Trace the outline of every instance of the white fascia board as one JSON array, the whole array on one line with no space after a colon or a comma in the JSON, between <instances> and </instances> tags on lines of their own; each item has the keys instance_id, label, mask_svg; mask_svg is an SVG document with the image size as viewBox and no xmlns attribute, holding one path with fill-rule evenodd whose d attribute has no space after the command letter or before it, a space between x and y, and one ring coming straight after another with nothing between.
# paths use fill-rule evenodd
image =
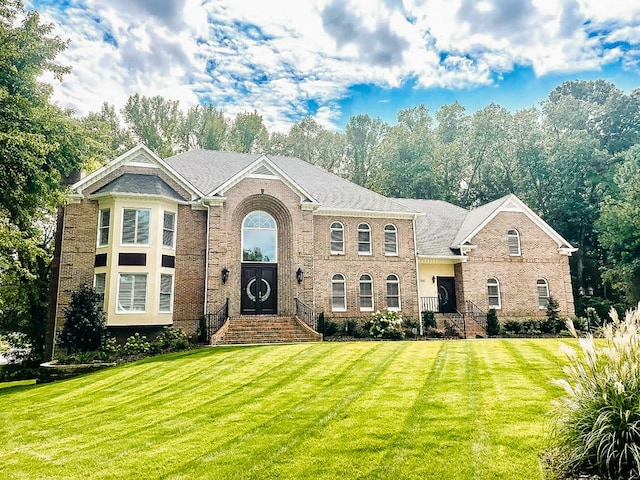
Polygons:
<instances>
[{"instance_id":1,"label":"white fascia board","mask_svg":"<svg viewBox=\"0 0 640 480\"><path fill-rule=\"evenodd\" d=\"M501 212L522 212L535 224L557 243L559 249L571 249L577 250L539 216L534 212L514 194L510 194L501 205L497 208L477 227L462 241L460 247L468 242L492 220Z\"/></svg>"},{"instance_id":2,"label":"white fascia board","mask_svg":"<svg viewBox=\"0 0 640 480\"><path fill-rule=\"evenodd\" d=\"M314 215L331 216L358 217L378 218L399 219L403 219L412 220L424 214L413 212L393 212L383 211L359 210L327 208L327 209L320 207L314 213Z\"/></svg>"},{"instance_id":3,"label":"white fascia board","mask_svg":"<svg viewBox=\"0 0 640 480\"><path fill-rule=\"evenodd\" d=\"M86 198L93 199L108 198L141 199L157 200L158 199L164 200L168 200L177 204L185 205L189 205L191 202L184 200L179 200L172 197L168 197L161 195L152 194L134 193L108 192L103 193L90 195Z\"/></svg>"},{"instance_id":4,"label":"white fascia board","mask_svg":"<svg viewBox=\"0 0 640 480\"><path fill-rule=\"evenodd\" d=\"M74 192L81 194L86 187L91 185L105 177L123 165L127 163L127 160L134 158L141 153L147 156L151 161L157 164L141 163L131 162L130 165L148 168L160 168L172 179L192 195L192 200L203 196L198 190L153 152L143 144L139 144L131 149L76 183L71 187Z\"/></svg>"},{"instance_id":5,"label":"white fascia board","mask_svg":"<svg viewBox=\"0 0 640 480\"><path fill-rule=\"evenodd\" d=\"M250 175L252 171L259 167L262 163L276 174L276 178L282 181L291 189L299 195L302 202L306 200L314 204L319 204L315 199L276 165L265 155L261 155L257 159L207 195L207 197L213 197L219 195L223 195L231 188ZM270 178L266 176L261 176L261 178Z\"/></svg>"},{"instance_id":6,"label":"white fascia board","mask_svg":"<svg viewBox=\"0 0 640 480\"><path fill-rule=\"evenodd\" d=\"M442 256L438 255L419 255L417 256L419 264L450 264L463 263L467 261L468 257L461 255Z\"/></svg>"}]
</instances>

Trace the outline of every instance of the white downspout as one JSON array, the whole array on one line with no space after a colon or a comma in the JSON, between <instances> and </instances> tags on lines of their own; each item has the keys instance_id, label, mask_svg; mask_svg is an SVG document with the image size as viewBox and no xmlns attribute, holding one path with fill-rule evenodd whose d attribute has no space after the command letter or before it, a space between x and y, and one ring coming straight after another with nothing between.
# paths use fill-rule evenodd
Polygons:
<instances>
[{"instance_id":1,"label":"white downspout","mask_svg":"<svg viewBox=\"0 0 640 480\"><path fill-rule=\"evenodd\" d=\"M414 215L412 222L413 229L414 251L415 262L416 282L416 287L417 301L419 316L420 335L423 336L424 334L423 327L422 314L420 302L420 290L419 269L419 265L417 249L416 219L416 215Z\"/></svg>"},{"instance_id":2,"label":"white downspout","mask_svg":"<svg viewBox=\"0 0 640 480\"><path fill-rule=\"evenodd\" d=\"M208 283L209 261L210 237L210 205L204 201L201 201L204 206L206 206L207 212L207 217L206 226L207 230L206 235L205 263L204 295L203 315L207 316L208 294Z\"/></svg>"}]
</instances>

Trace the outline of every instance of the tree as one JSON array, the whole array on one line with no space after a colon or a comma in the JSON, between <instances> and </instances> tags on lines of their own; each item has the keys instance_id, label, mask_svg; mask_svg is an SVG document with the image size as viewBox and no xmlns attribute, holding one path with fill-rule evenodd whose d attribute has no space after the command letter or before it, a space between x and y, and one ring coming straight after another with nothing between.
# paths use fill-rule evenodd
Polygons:
<instances>
[{"instance_id":1,"label":"tree","mask_svg":"<svg viewBox=\"0 0 640 480\"><path fill-rule=\"evenodd\" d=\"M64 308L65 322L59 336L59 344L69 354L99 351L103 349L108 339L105 316L102 309L103 299L95 290L84 283L77 290L72 292L69 306Z\"/></svg>"},{"instance_id":2,"label":"tree","mask_svg":"<svg viewBox=\"0 0 640 480\"><path fill-rule=\"evenodd\" d=\"M614 178L615 189L606 196L596 226L597 230L600 234L599 241L607 250L607 262L602 265L606 280L624 293L629 304L637 304L640 299L640 146L633 146L624 157L624 161L617 169Z\"/></svg>"},{"instance_id":3,"label":"tree","mask_svg":"<svg viewBox=\"0 0 640 480\"><path fill-rule=\"evenodd\" d=\"M143 143L162 158L168 157L181 152L185 144L180 140L183 129L184 116L179 106L179 101L168 100L160 96L147 97L136 94L130 96L122 110L125 121L137 141Z\"/></svg>"},{"instance_id":4,"label":"tree","mask_svg":"<svg viewBox=\"0 0 640 480\"><path fill-rule=\"evenodd\" d=\"M254 109L254 112L243 112L237 114L230 128L227 141L227 146L231 151L243 153L256 153L265 151L268 143L268 133L261 116Z\"/></svg>"},{"instance_id":5,"label":"tree","mask_svg":"<svg viewBox=\"0 0 640 480\"><path fill-rule=\"evenodd\" d=\"M355 183L362 186L369 187L376 167L374 163L374 150L380 143L387 132L389 126L379 118L373 119L367 115L358 115L351 117L345 128L346 136L346 162L344 175L350 180Z\"/></svg>"},{"instance_id":6,"label":"tree","mask_svg":"<svg viewBox=\"0 0 640 480\"><path fill-rule=\"evenodd\" d=\"M494 308L490 308L486 315L487 323L486 332L488 336L497 336L500 331L500 325L498 319L496 310Z\"/></svg>"},{"instance_id":7,"label":"tree","mask_svg":"<svg viewBox=\"0 0 640 480\"><path fill-rule=\"evenodd\" d=\"M87 166L88 170L93 170L111 160L126 152L134 146L134 141L130 132L122 126L119 119L114 106L106 102L104 102L99 112L91 112L81 119L81 121L88 134L88 139L96 145L95 150L98 151L98 156Z\"/></svg>"},{"instance_id":8,"label":"tree","mask_svg":"<svg viewBox=\"0 0 640 480\"><path fill-rule=\"evenodd\" d=\"M183 123L183 129L182 138L184 150L198 149L213 150L220 150L223 148L228 128L227 122L222 111L217 110L210 104L205 105L198 105L189 109Z\"/></svg>"},{"instance_id":9,"label":"tree","mask_svg":"<svg viewBox=\"0 0 640 480\"><path fill-rule=\"evenodd\" d=\"M18 331L26 333L32 345L35 359L42 358L47 309L51 235L51 215L62 200L65 190L60 181L79 169L96 153L82 124L72 117L72 112L64 110L50 103L51 86L38 81L44 72L51 72L57 80L70 70L54 62L56 55L67 47L67 42L51 35L53 24L42 24L37 12L27 12L20 0L6 0L0 7L0 139L0 157L2 161L0 172L0 285L0 331Z\"/></svg>"}]
</instances>

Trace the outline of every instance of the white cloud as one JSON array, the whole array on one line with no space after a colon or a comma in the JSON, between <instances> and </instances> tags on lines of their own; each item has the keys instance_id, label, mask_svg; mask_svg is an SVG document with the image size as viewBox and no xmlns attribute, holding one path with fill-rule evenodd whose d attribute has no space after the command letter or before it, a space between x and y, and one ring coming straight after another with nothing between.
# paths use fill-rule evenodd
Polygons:
<instances>
[{"instance_id":1,"label":"white cloud","mask_svg":"<svg viewBox=\"0 0 640 480\"><path fill-rule=\"evenodd\" d=\"M597 71L607 64L622 60L630 68L637 68L637 47L640 42L640 5L632 5L626 0L484 0L480 2L469 0L285 0L266 2L258 0L156 0L128 1L72 0L64 10L48 4L39 8L44 20L57 22L59 36L71 39L71 45L57 60L73 67L73 72L55 86L54 100L83 114L98 109L104 100L120 108L133 93L179 99L184 108L201 101L210 101L230 116L242 111L258 110L270 130L286 130L290 124L308 114L327 127L340 119L339 102L354 84L374 84L382 88L402 86L409 78L422 87L463 88L491 84L495 79L519 66L531 66L538 75L562 72ZM626 49L608 46L618 41L630 44Z\"/></svg>"}]
</instances>

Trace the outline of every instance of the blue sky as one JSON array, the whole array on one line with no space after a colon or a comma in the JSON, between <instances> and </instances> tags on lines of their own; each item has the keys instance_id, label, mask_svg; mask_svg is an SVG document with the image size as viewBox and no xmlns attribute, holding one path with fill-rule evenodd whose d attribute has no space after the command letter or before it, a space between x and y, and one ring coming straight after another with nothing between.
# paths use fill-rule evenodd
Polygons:
<instances>
[{"instance_id":1,"label":"blue sky","mask_svg":"<svg viewBox=\"0 0 640 480\"><path fill-rule=\"evenodd\" d=\"M604 78L627 92L640 86L640 2L625 0L276 0L109 0L27 0L27 7L38 10L45 21L55 22L57 35L71 40L69 48L57 58L74 69L61 83L54 81L54 100L82 115L99 109L104 100L120 109L131 94L159 95L180 101L183 108L209 102L232 118L237 112L258 110L270 130L284 131L309 114L327 128L342 129L352 115L365 113L394 124L397 111L424 103L433 115L443 105L458 101L471 113L493 102L512 110L535 106L564 80Z\"/></svg>"}]
</instances>

